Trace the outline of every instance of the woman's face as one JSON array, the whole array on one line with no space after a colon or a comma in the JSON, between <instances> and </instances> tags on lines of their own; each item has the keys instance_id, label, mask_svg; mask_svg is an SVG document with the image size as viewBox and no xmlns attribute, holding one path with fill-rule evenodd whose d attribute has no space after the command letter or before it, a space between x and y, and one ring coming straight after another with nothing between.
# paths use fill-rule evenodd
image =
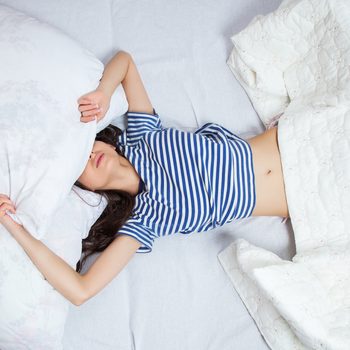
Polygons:
<instances>
[{"instance_id":1,"label":"woman's face","mask_svg":"<svg viewBox=\"0 0 350 350\"><path fill-rule=\"evenodd\" d=\"M77 180L86 187L93 191L96 190L100 190L111 189L110 184L113 180L113 176L116 172L120 163L120 155L115 151L115 147L111 145L101 141L95 141L93 147L90 157L83 172Z\"/></svg>"}]
</instances>

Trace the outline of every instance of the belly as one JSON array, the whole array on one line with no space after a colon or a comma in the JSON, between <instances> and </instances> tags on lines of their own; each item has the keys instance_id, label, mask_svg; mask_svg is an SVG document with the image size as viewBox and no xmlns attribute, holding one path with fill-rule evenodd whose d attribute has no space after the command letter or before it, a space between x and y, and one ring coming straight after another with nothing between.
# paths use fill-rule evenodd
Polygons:
<instances>
[{"instance_id":1,"label":"belly","mask_svg":"<svg viewBox=\"0 0 350 350\"><path fill-rule=\"evenodd\" d=\"M285 192L285 190L282 169L277 137L277 127L274 127L257 136L246 140L250 145L252 150L255 179L256 201L256 205L251 216L281 216L285 217L289 215Z\"/></svg>"}]
</instances>

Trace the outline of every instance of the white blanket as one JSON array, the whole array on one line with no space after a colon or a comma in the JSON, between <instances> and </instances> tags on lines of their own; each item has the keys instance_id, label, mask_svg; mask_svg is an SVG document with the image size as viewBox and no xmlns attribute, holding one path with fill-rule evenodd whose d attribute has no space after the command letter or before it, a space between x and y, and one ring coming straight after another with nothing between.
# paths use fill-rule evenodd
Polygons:
<instances>
[{"instance_id":1,"label":"white blanket","mask_svg":"<svg viewBox=\"0 0 350 350\"><path fill-rule=\"evenodd\" d=\"M278 121L278 138L287 198L296 244L296 254L292 261L285 261L268 251L254 246L243 240L237 240L218 256L221 262L269 345L273 349L350 349L350 136L350 87L349 76L350 50L350 4L344 0L289 0L282 3L278 10L266 16L256 17L246 29L232 38L235 47L229 59L228 64L249 95L256 110L266 126L273 124L275 114L284 112Z\"/></svg>"},{"instance_id":2,"label":"white blanket","mask_svg":"<svg viewBox=\"0 0 350 350\"><path fill-rule=\"evenodd\" d=\"M165 237L155 242L155 248L152 254L137 254L121 273L100 293L81 306L70 305L63 340L63 350L132 350L177 350L181 349L240 350L267 350L268 347L217 260L217 254L236 238L244 237L253 243L273 251L285 259L291 258L295 253L290 222L282 224L279 217L260 217L235 221L214 231ZM36 0L0 0L0 3L6 4L57 27L83 44L105 63L119 49L127 50L133 55L151 100L165 126L194 129L208 122L217 122L241 136L248 133L253 136L262 131L263 127L244 91L231 73L225 62L232 47L228 36L245 26L251 18L260 13L268 13L280 4L281 0L221 0L220 5L212 0L169 1L159 0L127 1L123 0L62 0L58 1ZM73 231L64 229L61 234L71 235ZM65 219L64 227L69 226L71 221ZM71 226L75 231L77 226L75 222ZM93 258L88 262L87 267L93 262Z\"/></svg>"}]
</instances>

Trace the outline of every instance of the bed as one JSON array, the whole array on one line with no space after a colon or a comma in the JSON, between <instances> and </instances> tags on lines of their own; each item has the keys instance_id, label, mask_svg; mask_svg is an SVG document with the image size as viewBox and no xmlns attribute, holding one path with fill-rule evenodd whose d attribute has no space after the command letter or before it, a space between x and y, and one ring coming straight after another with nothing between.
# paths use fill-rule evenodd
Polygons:
<instances>
[{"instance_id":1,"label":"bed","mask_svg":"<svg viewBox=\"0 0 350 350\"><path fill-rule=\"evenodd\" d=\"M210 350L248 349L261 350L269 348L218 261L217 254L238 238L243 238L255 245L274 252L284 260L290 260L295 254L294 239L290 221L285 222L279 217L261 217L239 220L219 229L202 233L169 236L155 242L152 254L137 254L124 270L100 293L81 306L70 305L64 331L63 350L89 349L98 350L183 350L187 349ZM226 61L232 49L230 38L233 34L243 29L255 15L271 12L279 6L280 0L215 0L191 1L129 0L73 1L63 0L54 2L15 0L0 0L0 4L5 4L54 25L80 42L105 63L117 51L122 49L131 53L138 67L151 100L162 121L164 126L172 126L191 131L208 122L217 122L244 138L256 135L264 130L264 126L253 108L247 95L228 67ZM114 124L125 127L126 121L120 117ZM95 256L88 260L86 268L94 261Z\"/></svg>"}]
</instances>

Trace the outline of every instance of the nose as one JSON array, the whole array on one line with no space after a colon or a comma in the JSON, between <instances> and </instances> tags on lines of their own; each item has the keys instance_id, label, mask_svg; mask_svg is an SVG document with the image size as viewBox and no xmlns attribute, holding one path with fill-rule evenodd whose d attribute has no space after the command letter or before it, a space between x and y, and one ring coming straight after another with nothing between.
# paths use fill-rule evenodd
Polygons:
<instances>
[{"instance_id":1,"label":"nose","mask_svg":"<svg viewBox=\"0 0 350 350\"><path fill-rule=\"evenodd\" d=\"M91 160L91 154L95 152L92 151L89 157Z\"/></svg>"}]
</instances>

